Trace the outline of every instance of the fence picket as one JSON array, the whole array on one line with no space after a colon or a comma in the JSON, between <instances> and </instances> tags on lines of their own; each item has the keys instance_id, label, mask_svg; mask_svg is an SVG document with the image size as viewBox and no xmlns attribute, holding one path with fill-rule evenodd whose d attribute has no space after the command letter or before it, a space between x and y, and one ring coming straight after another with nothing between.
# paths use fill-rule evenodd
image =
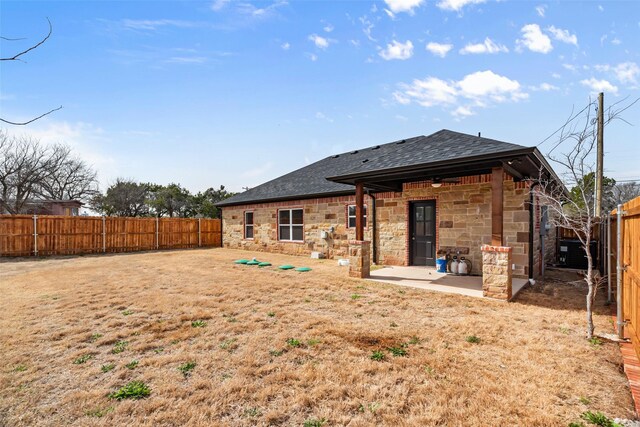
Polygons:
<instances>
[{"instance_id":1,"label":"fence picket","mask_svg":"<svg viewBox=\"0 0 640 427\"><path fill-rule=\"evenodd\" d=\"M28 215L0 215L0 256L66 255L75 254L127 252L131 251L207 247L220 247L222 238L221 233L221 224L219 219L171 218L140 218L108 217Z\"/></svg>"}]
</instances>

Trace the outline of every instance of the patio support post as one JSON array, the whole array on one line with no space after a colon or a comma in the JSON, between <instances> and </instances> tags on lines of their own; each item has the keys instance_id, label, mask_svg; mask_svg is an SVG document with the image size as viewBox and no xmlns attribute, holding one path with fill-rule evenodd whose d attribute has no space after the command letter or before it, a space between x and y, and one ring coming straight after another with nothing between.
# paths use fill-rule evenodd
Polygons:
<instances>
[{"instance_id":1,"label":"patio support post","mask_svg":"<svg viewBox=\"0 0 640 427\"><path fill-rule=\"evenodd\" d=\"M364 217L363 219L364 211L364 183L356 183L356 241L364 241Z\"/></svg>"},{"instance_id":2,"label":"patio support post","mask_svg":"<svg viewBox=\"0 0 640 427\"><path fill-rule=\"evenodd\" d=\"M503 181L504 171L502 167L496 167L492 169L491 216L492 246L503 246L504 241L503 236Z\"/></svg>"}]
</instances>

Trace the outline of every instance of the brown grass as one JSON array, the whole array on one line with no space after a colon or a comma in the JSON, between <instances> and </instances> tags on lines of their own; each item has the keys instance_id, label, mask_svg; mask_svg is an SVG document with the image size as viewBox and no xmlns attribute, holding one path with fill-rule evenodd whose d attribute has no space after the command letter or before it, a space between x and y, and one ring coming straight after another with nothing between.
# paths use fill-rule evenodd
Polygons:
<instances>
[{"instance_id":1,"label":"brown grass","mask_svg":"<svg viewBox=\"0 0 640 427\"><path fill-rule=\"evenodd\" d=\"M260 253L259 259L312 267L310 274L234 265L233 259L252 257L251 253L219 249L0 262L0 425L28 426L90 425L94 426L133 425L301 425L306 419L326 419L328 425L471 425L565 426L587 410L599 410L610 416L632 417L631 400L616 344L593 345L584 339L584 287L552 282L524 292L511 304L348 279L344 268L335 266L335 262ZM151 397L140 400L111 401L106 395L132 380L143 380L152 388ZM609 312L599 296L597 329L611 332ZM420 341L405 345L407 357L393 357L386 349L409 343L414 336ZM188 376L177 368L190 360L197 364ZM374 349L383 351L387 357L381 362L369 359ZM124 352L112 354L115 342L129 341ZM94 356L83 364L72 363L86 353ZM117 366L105 374L100 366L112 363ZM292 337L303 344L295 348L286 343ZM134 359L140 362L134 370L124 366ZM481 338L476 344L465 341L471 334ZM194 320L206 321L205 327L191 327ZM103 335L92 343L89 337L98 333Z\"/></svg>"}]
</instances>

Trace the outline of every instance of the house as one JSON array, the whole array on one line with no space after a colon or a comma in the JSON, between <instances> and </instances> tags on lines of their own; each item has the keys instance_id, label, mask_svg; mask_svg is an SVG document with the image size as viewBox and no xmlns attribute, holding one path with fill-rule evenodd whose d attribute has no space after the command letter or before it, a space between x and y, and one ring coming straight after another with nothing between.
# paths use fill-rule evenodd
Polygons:
<instances>
[{"instance_id":1,"label":"house","mask_svg":"<svg viewBox=\"0 0 640 427\"><path fill-rule=\"evenodd\" d=\"M25 203L22 210L22 214L37 215L51 215L74 216L79 216L79 210L83 205L83 203L77 200L41 200L31 199Z\"/></svg>"},{"instance_id":2,"label":"house","mask_svg":"<svg viewBox=\"0 0 640 427\"><path fill-rule=\"evenodd\" d=\"M441 130L431 135L414 137L331 156L234 196L217 204L222 209L223 247L301 255L319 251L329 258L350 257L350 275L368 277L370 263L389 265L420 265L433 266L439 253L457 254L471 261L471 273L489 277L491 272L501 272L506 277L496 279L501 283L515 277L532 279L541 273L542 247L553 247L553 242L542 244L545 237L544 212L536 202L534 180L542 174L547 178L561 182L536 147L528 147L448 130Z\"/></svg>"}]
</instances>

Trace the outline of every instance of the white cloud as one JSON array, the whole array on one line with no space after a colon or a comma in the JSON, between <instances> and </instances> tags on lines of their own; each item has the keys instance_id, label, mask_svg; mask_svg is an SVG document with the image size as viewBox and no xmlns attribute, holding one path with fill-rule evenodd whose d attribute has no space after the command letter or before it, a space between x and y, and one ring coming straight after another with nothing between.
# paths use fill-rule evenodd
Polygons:
<instances>
[{"instance_id":1,"label":"white cloud","mask_svg":"<svg viewBox=\"0 0 640 427\"><path fill-rule=\"evenodd\" d=\"M580 82L583 85L591 89L592 93L605 92L613 93L614 95L618 93L618 88L612 84L608 81L604 79L600 80L593 78L585 79Z\"/></svg>"},{"instance_id":2,"label":"white cloud","mask_svg":"<svg viewBox=\"0 0 640 427\"><path fill-rule=\"evenodd\" d=\"M211 5L211 9L214 11L219 11L223 9L229 2L230 4L230 0L214 0L214 1Z\"/></svg>"},{"instance_id":3,"label":"white cloud","mask_svg":"<svg viewBox=\"0 0 640 427\"><path fill-rule=\"evenodd\" d=\"M379 54L383 59L388 60L405 60L410 58L413 54L413 46L412 41L408 40L404 43L394 40L389 45L388 43L386 48L380 51Z\"/></svg>"},{"instance_id":4,"label":"white cloud","mask_svg":"<svg viewBox=\"0 0 640 427\"><path fill-rule=\"evenodd\" d=\"M406 122L410 120L406 117L398 114L399 115L395 115L395 118L400 121Z\"/></svg>"},{"instance_id":5,"label":"white cloud","mask_svg":"<svg viewBox=\"0 0 640 427\"><path fill-rule=\"evenodd\" d=\"M266 18L273 15L277 13L277 9L284 6L288 5L288 1L284 0L278 0L273 3L263 8L259 8L254 5L250 3L238 3L238 12L247 15L257 18Z\"/></svg>"},{"instance_id":6,"label":"white cloud","mask_svg":"<svg viewBox=\"0 0 640 427\"><path fill-rule=\"evenodd\" d=\"M312 34L307 38L314 43L316 47L322 49L326 49L328 48L330 44L330 40L316 34Z\"/></svg>"},{"instance_id":7,"label":"white cloud","mask_svg":"<svg viewBox=\"0 0 640 427\"><path fill-rule=\"evenodd\" d=\"M451 44L443 44L435 42L429 42L426 46L426 50L439 57L444 58L447 54L453 47L453 45Z\"/></svg>"},{"instance_id":8,"label":"white cloud","mask_svg":"<svg viewBox=\"0 0 640 427\"><path fill-rule=\"evenodd\" d=\"M322 29L326 32L329 33L333 31L334 30L334 26L332 24L328 24Z\"/></svg>"},{"instance_id":9,"label":"white cloud","mask_svg":"<svg viewBox=\"0 0 640 427\"><path fill-rule=\"evenodd\" d=\"M282 44L281 45L280 47L284 50L289 50L291 46L290 43L286 42Z\"/></svg>"},{"instance_id":10,"label":"white cloud","mask_svg":"<svg viewBox=\"0 0 640 427\"><path fill-rule=\"evenodd\" d=\"M604 9L602 5L598 5L598 9L601 13L602 11L603 13Z\"/></svg>"},{"instance_id":11,"label":"white cloud","mask_svg":"<svg viewBox=\"0 0 640 427\"><path fill-rule=\"evenodd\" d=\"M561 29L554 26L551 26L546 29L553 35L554 39L559 40L559 41L577 46L578 44L577 36L575 34L571 34L568 30Z\"/></svg>"},{"instance_id":12,"label":"white cloud","mask_svg":"<svg viewBox=\"0 0 640 427\"><path fill-rule=\"evenodd\" d=\"M372 31L375 26L368 18L367 16L364 16L359 18L359 20L363 26L363 31L364 33L370 41L376 41L376 39L371 35Z\"/></svg>"},{"instance_id":13,"label":"white cloud","mask_svg":"<svg viewBox=\"0 0 640 427\"><path fill-rule=\"evenodd\" d=\"M555 72L551 74L552 77L556 79L560 79L562 77L559 73L555 73Z\"/></svg>"},{"instance_id":14,"label":"white cloud","mask_svg":"<svg viewBox=\"0 0 640 427\"><path fill-rule=\"evenodd\" d=\"M455 117L466 117L471 116L477 114L470 109L470 108L464 106L460 106L454 110L451 114Z\"/></svg>"},{"instance_id":15,"label":"white cloud","mask_svg":"<svg viewBox=\"0 0 640 427\"><path fill-rule=\"evenodd\" d=\"M539 25L535 24L529 24L522 27L521 31L522 33L522 38L517 40L517 45L520 50L523 46L534 52L543 53L545 54L550 52L553 48L550 38L541 31Z\"/></svg>"},{"instance_id":16,"label":"white cloud","mask_svg":"<svg viewBox=\"0 0 640 427\"><path fill-rule=\"evenodd\" d=\"M617 80L624 84L634 85L638 83L637 77L640 76L640 67L634 62L625 62L612 66L608 64L598 64L593 67L596 71L603 73L610 73L615 76Z\"/></svg>"},{"instance_id":17,"label":"white cloud","mask_svg":"<svg viewBox=\"0 0 640 427\"><path fill-rule=\"evenodd\" d=\"M318 60L318 56L316 54L310 53L306 53L306 56L313 62L317 61Z\"/></svg>"},{"instance_id":18,"label":"white cloud","mask_svg":"<svg viewBox=\"0 0 640 427\"><path fill-rule=\"evenodd\" d=\"M390 11L394 14L405 12L410 14L414 14L414 9L420 6L425 0L384 0L388 7Z\"/></svg>"},{"instance_id":19,"label":"white cloud","mask_svg":"<svg viewBox=\"0 0 640 427\"><path fill-rule=\"evenodd\" d=\"M489 107L492 103L517 102L527 98L528 94L523 92L519 82L497 74L489 70L468 74L458 81L452 80L447 81L434 77L428 77L422 80L416 79L409 84L401 83L398 90L392 94L395 101L401 104L409 104L413 102L425 107L439 106L448 107L455 107L451 113L457 117L463 117L475 114L473 109Z\"/></svg>"},{"instance_id":20,"label":"white cloud","mask_svg":"<svg viewBox=\"0 0 640 427\"><path fill-rule=\"evenodd\" d=\"M637 84L637 78L640 74L640 68L636 63L632 62L624 62L626 63L621 63L615 66L613 70L618 80L623 83L632 84Z\"/></svg>"},{"instance_id":21,"label":"white cloud","mask_svg":"<svg viewBox=\"0 0 640 427\"><path fill-rule=\"evenodd\" d=\"M558 90L560 89L556 86L545 82L537 86L530 86L530 89L534 91L553 91Z\"/></svg>"},{"instance_id":22,"label":"white cloud","mask_svg":"<svg viewBox=\"0 0 640 427\"><path fill-rule=\"evenodd\" d=\"M500 45L494 42L487 36L483 43L473 44L468 44L458 52L461 54L492 54L509 51L507 47L503 45Z\"/></svg>"},{"instance_id":23,"label":"white cloud","mask_svg":"<svg viewBox=\"0 0 640 427\"><path fill-rule=\"evenodd\" d=\"M615 38L611 40L611 44L615 45L619 45L623 42L621 40L616 37L617 38Z\"/></svg>"},{"instance_id":24,"label":"white cloud","mask_svg":"<svg viewBox=\"0 0 640 427\"><path fill-rule=\"evenodd\" d=\"M200 23L189 21L167 19L149 20L143 20L123 19L120 23L126 28L134 30L148 30L152 31L164 27L190 28L195 27L201 25Z\"/></svg>"},{"instance_id":25,"label":"white cloud","mask_svg":"<svg viewBox=\"0 0 640 427\"><path fill-rule=\"evenodd\" d=\"M443 10L454 11L458 12L466 6L470 4L478 4L483 3L487 0L441 0L437 3L437 7Z\"/></svg>"},{"instance_id":26,"label":"white cloud","mask_svg":"<svg viewBox=\"0 0 640 427\"><path fill-rule=\"evenodd\" d=\"M325 120L331 123L333 123L334 120L323 113L321 112L316 112L315 117L317 119L321 120Z\"/></svg>"},{"instance_id":27,"label":"white cloud","mask_svg":"<svg viewBox=\"0 0 640 427\"><path fill-rule=\"evenodd\" d=\"M537 14L541 17L545 17L546 10L547 6L543 4L543 5L536 6L536 9L535 7Z\"/></svg>"},{"instance_id":28,"label":"white cloud","mask_svg":"<svg viewBox=\"0 0 640 427\"><path fill-rule=\"evenodd\" d=\"M177 56L166 59L168 60L163 61L167 63L184 64L201 64L207 61L207 57L197 56Z\"/></svg>"}]
</instances>

